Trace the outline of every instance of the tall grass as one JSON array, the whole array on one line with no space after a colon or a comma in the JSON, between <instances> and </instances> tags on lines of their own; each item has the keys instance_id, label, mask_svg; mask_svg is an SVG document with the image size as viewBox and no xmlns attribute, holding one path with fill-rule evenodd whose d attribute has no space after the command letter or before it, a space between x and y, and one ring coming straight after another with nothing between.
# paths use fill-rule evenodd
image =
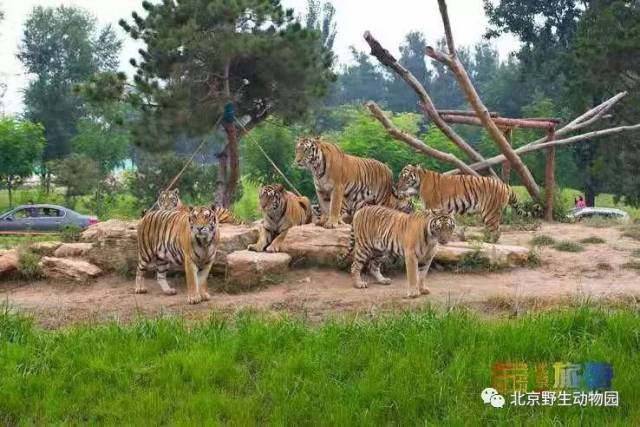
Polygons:
<instances>
[{"instance_id":1,"label":"tall grass","mask_svg":"<svg viewBox=\"0 0 640 427\"><path fill-rule=\"evenodd\" d=\"M249 221L258 220L261 216L258 204L258 196L259 186L246 178L243 178L241 182L242 184L242 195L240 199L233 204L232 209L233 213L242 220Z\"/></svg>"},{"instance_id":2,"label":"tall grass","mask_svg":"<svg viewBox=\"0 0 640 427\"><path fill-rule=\"evenodd\" d=\"M637 425L640 420L640 338L640 318L630 311L607 311L584 307L569 311L533 315L511 320L487 321L465 311L403 313L374 318L333 321L314 327L292 318L270 319L242 312L230 320L214 314L208 322L187 325L180 319L141 320L125 326L114 323L78 327L57 331L40 331L24 318L5 312L0 314L0 424L94 424L129 425L217 424L244 425ZM491 366L497 362L555 363L566 362L609 361L614 367L613 389L620 392L620 408L576 407L509 407L494 409L481 403L480 391L491 384Z\"/></svg>"}]
</instances>

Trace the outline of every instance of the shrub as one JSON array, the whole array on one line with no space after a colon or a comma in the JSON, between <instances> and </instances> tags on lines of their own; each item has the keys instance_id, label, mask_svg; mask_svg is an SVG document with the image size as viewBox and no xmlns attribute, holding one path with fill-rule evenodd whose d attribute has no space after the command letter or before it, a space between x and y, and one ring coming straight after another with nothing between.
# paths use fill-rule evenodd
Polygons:
<instances>
[{"instance_id":1,"label":"shrub","mask_svg":"<svg viewBox=\"0 0 640 427\"><path fill-rule=\"evenodd\" d=\"M82 229L74 225L64 226L60 233L61 239L64 242L76 242L80 240Z\"/></svg>"},{"instance_id":2,"label":"shrub","mask_svg":"<svg viewBox=\"0 0 640 427\"><path fill-rule=\"evenodd\" d=\"M584 247L580 244L575 242L567 241L562 241L553 245L553 248L559 251L570 252L580 252L584 251Z\"/></svg>"},{"instance_id":3,"label":"shrub","mask_svg":"<svg viewBox=\"0 0 640 427\"><path fill-rule=\"evenodd\" d=\"M607 242L603 239L597 236L590 236L590 237L580 240L581 243L586 244L602 244Z\"/></svg>"},{"instance_id":4,"label":"shrub","mask_svg":"<svg viewBox=\"0 0 640 427\"><path fill-rule=\"evenodd\" d=\"M244 177L241 182L242 188L242 195L240 199L234 203L231 209L234 214L235 215L242 220L247 221L253 221L258 219L262 216L258 204L258 185L250 181L248 178Z\"/></svg>"},{"instance_id":5,"label":"shrub","mask_svg":"<svg viewBox=\"0 0 640 427\"><path fill-rule=\"evenodd\" d=\"M535 237L531 239L530 244L534 246L550 246L555 244L556 243L555 239L550 236L542 234L542 235L535 236Z\"/></svg>"},{"instance_id":6,"label":"shrub","mask_svg":"<svg viewBox=\"0 0 640 427\"><path fill-rule=\"evenodd\" d=\"M29 281L36 280L42 277L42 272L39 264L41 257L37 254L25 248L21 248L18 253L18 271L20 276L24 279Z\"/></svg>"}]
</instances>

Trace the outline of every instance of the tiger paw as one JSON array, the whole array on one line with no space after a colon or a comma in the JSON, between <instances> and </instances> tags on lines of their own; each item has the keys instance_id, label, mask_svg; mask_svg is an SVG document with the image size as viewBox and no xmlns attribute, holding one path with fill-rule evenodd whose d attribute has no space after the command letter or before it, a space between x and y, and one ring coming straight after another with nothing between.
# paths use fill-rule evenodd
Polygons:
<instances>
[{"instance_id":1,"label":"tiger paw","mask_svg":"<svg viewBox=\"0 0 640 427\"><path fill-rule=\"evenodd\" d=\"M379 280L376 280L376 283L383 285L389 285L393 282L392 281L390 278L386 278L386 277Z\"/></svg>"},{"instance_id":2,"label":"tiger paw","mask_svg":"<svg viewBox=\"0 0 640 427\"><path fill-rule=\"evenodd\" d=\"M335 229L337 225L337 223L333 222L327 222L322 226L326 229Z\"/></svg>"},{"instance_id":3,"label":"tiger paw","mask_svg":"<svg viewBox=\"0 0 640 427\"><path fill-rule=\"evenodd\" d=\"M203 301L209 301L211 298L209 293L204 291L203 290L200 294L201 297Z\"/></svg>"},{"instance_id":4,"label":"tiger paw","mask_svg":"<svg viewBox=\"0 0 640 427\"><path fill-rule=\"evenodd\" d=\"M423 287L420 289L420 293L423 295L427 295L431 293L429 288L425 287Z\"/></svg>"},{"instance_id":5,"label":"tiger paw","mask_svg":"<svg viewBox=\"0 0 640 427\"><path fill-rule=\"evenodd\" d=\"M257 249L257 245L255 244L250 244L247 246L247 250L250 251L257 251L255 252L259 251Z\"/></svg>"},{"instance_id":6,"label":"tiger paw","mask_svg":"<svg viewBox=\"0 0 640 427\"><path fill-rule=\"evenodd\" d=\"M410 291L406 294L406 298L407 298L411 299L416 298L420 296L420 292L418 291Z\"/></svg>"},{"instance_id":7,"label":"tiger paw","mask_svg":"<svg viewBox=\"0 0 640 427\"><path fill-rule=\"evenodd\" d=\"M266 250L266 252L272 253L281 252L281 249L279 245L270 245Z\"/></svg>"},{"instance_id":8,"label":"tiger paw","mask_svg":"<svg viewBox=\"0 0 640 427\"><path fill-rule=\"evenodd\" d=\"M202 297L199 295L189 295L187 298L188 305L189 304L197 304L201 302L202 302Z\"/></svg>"},{"instance_id":9,"label":"tiger paw","mask_svg":"<svg viewBox=\"0 0 640 427\"><path fill-rule=\"evenodd\" d=\"M363 289L368 287L366 282L364 281L357 281L354 285L355 288L359 289Z\"/></svg>"},{"instance_id":10,"label":"tiger paw","mask_svg":"<svg viewBox=\"0 0 640 427\"><path fill-rule=\"evenodd\" d=\"M145 294L147 293L147 289L145 288L135 288L134 291L134 293L139 294Z\"/></svg>"},{"instance_id":11,"label":"tiger paw","mask_svg":"<svg viewBox=\"0 0 640 427\"><path fill-rule=\"evenodd\" d=\"M170 295L168 296L175 295L177 292L175 288L168 288L168 289L163 291L165 295Z\"/></svg>"}]
</instances>

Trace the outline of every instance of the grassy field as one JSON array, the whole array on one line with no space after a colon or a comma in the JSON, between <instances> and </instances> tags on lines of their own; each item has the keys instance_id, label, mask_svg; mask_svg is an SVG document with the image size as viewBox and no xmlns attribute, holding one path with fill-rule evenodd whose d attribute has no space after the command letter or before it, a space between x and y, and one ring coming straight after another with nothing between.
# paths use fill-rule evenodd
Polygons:
<instances>
[{"instance_id":1,"label":"grassy field","mask_svg":"<svg viewBox=\"0 0 640 427\"><path fill-rule=\"evenodd\" d=\"M181 319L140 320L129 325L103 324L53 331L38 330L28 319L6 312L0 316L0 424L26 424L191 425L206 424L251 425L553 425L636 425L640 424L640 318L632 311L608 311L586 306L562 312L553 312L500 321L481 319L466 311L401 313L379 317L333 321L315 327L290 318L269 319L262 315L241 312L230 319L214 314L207 322L186 324ZM614 365L613 389L620 393L620 407L515 407L493 408L482 403L479 393L491 383L491 366L497 362L565 362L606 361Z\"/></svg>"}]
</instances>

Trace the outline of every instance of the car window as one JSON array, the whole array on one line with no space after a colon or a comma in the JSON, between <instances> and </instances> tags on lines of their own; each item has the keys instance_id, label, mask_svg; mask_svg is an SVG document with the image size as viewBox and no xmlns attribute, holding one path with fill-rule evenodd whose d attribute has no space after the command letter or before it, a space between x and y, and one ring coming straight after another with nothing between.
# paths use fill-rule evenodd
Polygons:
<instances>
[{"instance_id":1,"label":"car window","mask_svg":"<svg viewBox=\"0 0 640 427\"><path fill-rule=\"evenodd\" d=\"M33 217L37 215L37 209L33 208L24 208L16 211L11 215L14 219L21 219L26 218Z\"/></svg>"},{"instance_id":2,"label":"car window","mask_svg":"<svg viewBox=\"0 0 640 427\"><path fill-rule=\"evenodd\" d=\"M64 211L54 208L45 207L40 209L39 216L46 217L60 217L64 216Z\"/></svg>"}]
</instances>

